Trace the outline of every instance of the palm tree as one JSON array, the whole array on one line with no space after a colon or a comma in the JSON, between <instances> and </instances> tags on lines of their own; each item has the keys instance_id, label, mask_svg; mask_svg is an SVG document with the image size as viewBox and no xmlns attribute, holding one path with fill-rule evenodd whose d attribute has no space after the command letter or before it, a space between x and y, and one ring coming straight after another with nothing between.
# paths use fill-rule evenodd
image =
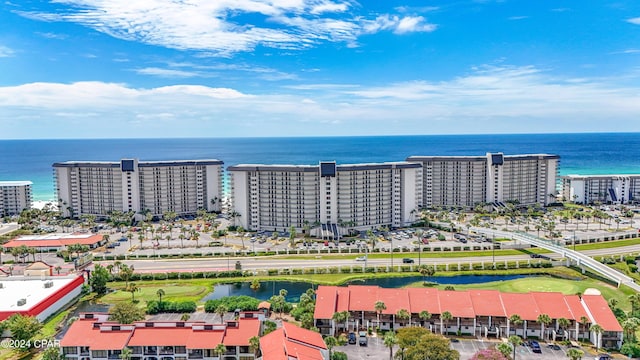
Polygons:
<instances>
[{"instance_id":1,"label":"palm tree","mask_svg":"<svg viewBox=\"0 0 640 360\"><path fill-rule=\"evenodd\" d=\"M569 320L565 318L560 318L556 320L559 327L563 332L563 337L566 332L566 327L567 329L570 325L571 324ZM568 339L568 336L567 337Z\"/></svg>"},{"instance_id":2,"label":"palm tree","mask_svg":"<svg viewBox=\"0 0 640 360\"><path fill-rule=\"evenodd\" d=\"M537 318L538 323L542 324L541 325L541 336L543 340L544 338L544 332L545 326L547 326L551 324L552 322L552 320L549 315L545 314L540 314Z\"/></svg>"},{"instance_id":3,"label":"palm tree","mask_svg":"<svg viewBox=\"0 0 640 360\"><path fill-rule=\"evenodd\" d=\"M190 319L191 315L192 314L187 313L183 313L181 316L181 321L188 321Z\"/></svg>"},{"instance_id":4,"label":"palm tree","mask_svg":"<svg viewBox=\"0 0 640 360\"><path fill-rule=\"evenodd\" d=\"M259 290L261 286L260 282L257 279L253 279L250 285L250 289L254 291L258 291Z\"/></svg>"},{"instance_id":5,"label":"palm tree","mask_svg":"<svg viewBox=\"0 0 640 360\"><path fill-rule=\"evenodd\" d=\"M516 358L516 354L517 346L521 345L522 344L522 340L519 336L515 335L511 335L513 336L509 336L508 340L511 344L513 347L513 354L512 359L515 360Z\"/></svg>"},{"instance_id":6,"label":"palm tree","mask_svg":"<svg viewBox=\"0 0 640 360\"><path fill-rule=\"evenodd\" d=\"M566 352L567 356L572 360L577 360L581 359L585 352L576 348L568 348Z\"/></svg>"},{"instance_id":7,"label":"palm tree","mask_svg":"<svg viewBox=\"0 0 640 360\"><path fill-rule=\"evenodd\" d=\"M216 353L220 359L222 356L226 351L227 350L225 345L221 343L222 344L218 344L214 349L214 353Z\"/></svg>"},{"instance_id":8,"label":"palm tree","mask_svg":"<svg viewBox=\"0 0 640 360\"><path fill-rule=\"evenodd\" d=\"M385 334L383 341L384 345L389 348L390 352L389 354L390 358L390 360L393 360L393 348L396 343L397 345L397 339L394 333L393 332L389 332Z\"/></svg>"},{"instance_id":9,"label":"palm tree","mask_svg":"<svg viewBox=\"0 0 640 360\"><path fill-rule=\"evenodd\" d=\"M588 329L595 334L595 341L596 351L599 350L600 344L601 343L600 339L600 335L602 334L604 330L601 326L597 324L594 324Z\"/></svg>"},{"instance_id":10,"label":"palm tree","mask_svg":"<svg viewBox=\"0 0 640 360\"><path fill-rule=\"evenodd\" d=\"M347 311L343 311L334 313L332 318L336 323L340 323L344 322L345 324L345 330L348 330L348 320L351 314Z\"/></svg>"},{"instance_id":11,"label":"palm tree","mask_svg":"<svg viewBox=\"0 0 640 360\"><path fill-rule=\"evenodd\" d=\"M427 321L427 320L431 319L432 315L428 311L424 310L419 313L419 318L425 322L425 326Z\"/></svg>"},{"instance_id":12,"label":"palm tree","mask_svg":"<svg viewBox=\"0 0 640 360\"><path fill-rule=\"evenodd\" d=\"M224 304L220 304L215 310L215 313L219 315L222 323L224 322L224 315L228 312L228 308Z\"/></svg>"},{"instance_id":13,"label":"palm tree","mask_svg":"<svg viewBox=\"0 0 640 360\"><path fill-rule=\"evenodd\" d=\"M587 323L589 323L589 319L585 316L582 316L579 320L579 321L582 326L582 334L584 334L586 330L585 328Z\"/></svg>"},{"instance_id":14,"label":"palm tree","mask_svg":"<svg viewBox=\"0 0 640 360\"><path fill-rule=\"evenodd\" d=\"M119 355L119 358L122 360L130 360L132 355L132 350L128 347L124 347Z\"/></svg>"},{"instance_id":15,"label":"palm tree","mask_svg":"<svg viewBox=\"0 0 640 360\"><path fill-rule=\"evenodd\" d=\"M141 288L139 287L134 283L131 283L127 286L126 291L131 293L132 295L132 302L135 302L135 292L137 292L141 291Z\"/></svg>"},{"instance_id":16,"label":"palm tree","mask_svg":"<svg viewBox=\"0 0 640 360\"><path fill-rule=\"evenodd\" d=\"M519 315L517 314L512 314L508 319L510 323L514 325L514 332L517 336L517 326L523 323L523 321Z\"/></svg>"},{"instance_id":17,"label":"palm tree","mask_svg":"<svg viewBox=\"0 0 640 360\"><path fill-rule=\"evenodd\" d=\"M158 295L159 300L159 304L162 305L162 298L165 294L165 291L162 289L158 289L156 293L157 297Z\"/></svg>"},{"instance_id":18,"label":"palm tree","mask_svg":"<svg viewBox=\"0 0 640 360\"><path fill-rule=\"evenodd\" d=\"M445 327L441 330L443 334L447 334L449 326L448 325L450 320L454 319L453 318L452 314L448 311L446 311L441 314L441 321L442 319L445 323Z\"/></svg>"},{"instance_id":19,"label":"palm tree","mask_svg":"<svg viewBox=\"0 0 640 360\"><path fill-rule=\"evenodd\" d=\"M426 277L428 276L430 277L434 275L435 273L435 268L432 266L425 265L421 265L418 267L418 271L423 277L423 285L426 285Z\"/></svg>"},{"instance_id":20,"label":"palm tree","mask_svg":"<svg viewBox=\"0 0 640 360\"><path fill-rule=\"evenodd\" d=\"M375 302L374 308L378 316L377 318L378 324L379 327L380 325L380 317L383 311L387 309L387 308L384 302L379 300Z\"/></svg>"},{"instance_id":21,"label":"palm tree","mask_svg":"<svg viewBox=\"0 0 640 360\"><path fill-rule=\"evenodd\" d=\"M625 336L624 342L636 343L636 338L635 333L640 326L640 319L633 317L627 319L621 324L624 330Z\"/></svg>"},{"instance_id":22,"label":"palm tree","mask_svg":"<svg viewBox=\"0 0 640 360\"><path fill-rule=\"evenodd\" d=\"M260 340L258 336L254 336L249 339L249 344L250 352L251 350L254 354L254 358L258 358L258 353L260 349Z\"/></svg>"},{"instance_id":23,"label":"palm tree","mask_svg":"<svg viewBox=\"0 0 640 360\"><path fill-rule=\"evenodd\" d=\"M396 314L396 318L400 320L409 320L409 327L410 325L410 318L411 316L409 312L405 309L399 309ZM403 325L404 327L404 324Z\"/></svg>"},{"instance_id":24,"label":"palm tree","mask_svg":"<svg viewBox=\"0 0 640 360\"><path fill-rule=\"evenodd\" d=\"M337 345L338 341L337 340L334 336L328 336L324 338L324 341L329 351L329 359L333 358L332 357L332 348Z\"/></svg>"}]
</instances>

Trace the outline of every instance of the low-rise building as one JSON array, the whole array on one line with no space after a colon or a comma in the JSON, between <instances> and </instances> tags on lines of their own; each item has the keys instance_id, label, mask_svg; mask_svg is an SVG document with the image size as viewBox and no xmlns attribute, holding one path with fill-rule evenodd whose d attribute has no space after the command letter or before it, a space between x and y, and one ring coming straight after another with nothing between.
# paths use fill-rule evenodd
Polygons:
<instances>
[{"instance_id":1,"label":"low-rise building","mask_svg":"<svg viewBox=\"0 0 640 360\"><path fill-rule=\"evenodd\" d=\"M39 276L16 276L0 277L0 321L4 320L17 313L19 314L36 317L39 321L43 321L67 305L81 294L84 277L76 275L70 276L49 276L45 274L39 274Z\"/></svg>"},{"instance_id":2,"label":"low-rise building","mask_svg":"<svg viewBox=\"0 0 640 360\"><path fill-rule=\"evenodd\" d=\"M255 353L250 348L250 338L260 335L263 316L256 312L240 313L238 320L226 321L221 324L213 324L200 321L142 321L131 324L119 324L108 320L109 315L104 313L82 313L78 320L74 322L60 342L63 354L67 360L119 360L123 349L128 347L131 351L131 360L250 360L255 359ZM218 353L216 349L221 344L225 346L224 352Z\"/></svg>"},{"instance_id":3,"label":"low-rise building","mask_svg":"<svg viewBox=\"0 0 640 360\"><path fill-rule=\"evenodd\" d=\"M0 217L20 214L23 210L31 208L32 204L32 187L33 183L30 181L0 181Z\"/></svg>"},{"instance_id":4,"label":"low-rise building","mask_svg":"<svg viewBox=\"0 0 640 360\"><path fill-rule=\"evenodd\" d=\"M94 249L105 244L104 236L100 234L82 233L74 233L72 234L57 234L27 235L19 236L3 245L3 248L11 250L10 249L15 247L26 246L30 248L35 248L39 252L45 252L56 251L64 249L68 246L76 244L85 245L90 249Z\"/></svg>"},{"instance_id":5,"label":"low-rise building","mask_svg":"<svg viewBox=\"0 0 640 360\"><path fill-rule=\"evenodd\" d=\"M554 292L508 293L490 290L446 291L430 288L389 289L376 286L354 286L345 287L329 286L319 286L316 296L316 306L314 314L315 325L324 334L334 335L337 331L377 327L383 330L390 330L412 325L428 327L432 332L461 334L486 337L493 336L498 338L513 335L561 340L588 339L594 343L599 342L601 347L620 347L622 342L622 328L602 296L597 292L589 292L581 297ZM343 324L333 320L334 313L344 311L349 313L348 321ZM604 330L600 335L588 330L592 324L599 324ZM543 314L548 315L552 323L545 325L538 317ZM397 315L400 310L405 310L409 315L408 319ZM376 302L381 302L386 306L376 308ZM424 310L429 314L427 318L420 316Z\"/></svg>"},{"instance_id":6,"label":"low-rise building","mask_svg":"<svg viewBox=\"0 0 640 360\"><path fill-rule=\"evenodd\" d=\"M314 331L308 330L283 321L282 327L260 338L260 348L262 355L262 360L321 360L328 359L327 348L320 334Z\"/></svg>"},{"instance_id":7,"label":"low-rise building","mask_svg":"<svg viewBox=\"0 0 640 360\"><path fill-rule=\"evenodd\" d=\"M573 175L561 176L562 186L562 196L565 201L572 201L577 203L588 204L600 203L605 204L624 204L631 203L640 199L640 174L634 175Z\"/></svg>"}]
</instances>

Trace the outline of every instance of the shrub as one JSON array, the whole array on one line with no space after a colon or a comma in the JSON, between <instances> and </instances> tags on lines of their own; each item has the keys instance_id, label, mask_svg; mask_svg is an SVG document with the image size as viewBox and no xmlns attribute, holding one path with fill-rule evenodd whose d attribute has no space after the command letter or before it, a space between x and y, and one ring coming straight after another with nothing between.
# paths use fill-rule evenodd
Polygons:
<instances>
[{"instance_id":1,"label":"shrub","mask_svg":"<svg viewBox=\"0 0 640 360\"><path fill-rule=\"evenodd\" d=\"M169 301L164 301L160 302L155 300L147 301L147 314L168 313L192 313L196 311L197 307L196 303L192 301L173 302Z\"/></svg>"},{"instance_id":2,"label":"shrub","mask_svg":"<svg viewBox=\"0 0 640 360\"><path fill-rule=\"evenodd\" d=\"M215 312L216 308L220 305L225 305L228 310L232 311L238 309L245 311L250 311L257 310L260 300L255 298L242 295L244 296L232 296L226 297L219 299L213 300L209 300L205 302L204 308L206 312Z\"/></svg>"}]
</instances>

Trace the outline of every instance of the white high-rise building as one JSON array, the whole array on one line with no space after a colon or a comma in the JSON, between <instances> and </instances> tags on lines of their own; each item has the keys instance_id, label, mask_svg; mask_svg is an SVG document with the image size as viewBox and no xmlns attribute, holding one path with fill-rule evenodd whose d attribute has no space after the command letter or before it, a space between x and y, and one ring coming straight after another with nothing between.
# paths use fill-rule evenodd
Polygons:
<instances>
[{"instance_id":1,"label":"white high-rise building","mask_svg":"<svg viewBox=\"0 0 640 360\"><path fill-rule=\"evenodd\" d=\"M546 205L555 201L557 176L559 164L559 155L541 154L511 155L506 156L501 153L488 153L484 156L411 156L406 161L422 163L423 172L423 198L422 207L453 206L471 208L481 204L503 203L513 201L523 205L531 205L535 204Z\"/></svg>"},{"instance_id":2,"label":"white high-rise building","mask_svg":"<svg viewBox=\"0 0 640 360\"><path fill-rule=\"evenodd\" d=\"M32 181L0 181L0 216L7 216L21 214L22 210L31 208L32 204Z\"/></svg>"},{"instance_id":3,"label":"white high-rise building","mask_svg":"<svg viewBox=\"0 0 640 360\"><path fill-rule=\"evenodd\" d=\"M199 209L210 211L219 211L222 197L222 171L223 161L216 160L140 161L133 159L123 159L119 162L82 162L72 161L53 164L59 208L64 216L78 216L86 214L104 216L114 210L126 212L130 211L139 212L148 210L151 214L159 216L168 211L173 211L179 215L192 214Z\"/></svg>"},{"instance_id":4,"label":"white high-rise building","mask_svg":"<svg viewBox=\"0 0 640 360\"><path fill-rule=\"evenodd\" d=\"M243 165L231 166L227 169L231 180L231 195L234 221L246 229L253 230L286 231L293 225L297 231L320 224L323 230L336 233L338 228L369 229L381 226L397 227L409 225L416 219L416 210L422 199L422 175L420 164L402 162L366 164L338 165L334 162L321 162L318 166L304 165Z\"/></svg>"},{"instance_id":5,"label":"white high-rise building","mask_svg":"<svg viewBox=\"0 0 640 360\"><path fill-rule=\"evenodd\" d=\"M561 177L562 183L562 197L567 201L572 201L577 203L590 204L598 202L603 203L623 204L637 201L640 197L640 174L634 174L632 175L569 175Z\"/></svg>"}]
</instances>

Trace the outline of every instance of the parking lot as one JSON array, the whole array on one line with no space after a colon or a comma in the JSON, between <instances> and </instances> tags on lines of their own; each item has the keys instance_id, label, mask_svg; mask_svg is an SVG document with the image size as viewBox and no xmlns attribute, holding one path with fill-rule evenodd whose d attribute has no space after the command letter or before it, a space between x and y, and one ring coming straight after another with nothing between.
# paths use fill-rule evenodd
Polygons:
<instances>
[{"instance_id":1,"label":"parking lot","mask_svg":"<svg viewBox=\"0 0 640 360\"><path fill-rule=\"evenodd\" d=\"M334 351L338 351L345 352L350 360L385 360L389 359L389 349L384 346L382 338L374 337L369 337L368 346L351 345L339 346L334 347ZM563 359L567 359L566 351L566 347L562 346L557 350L552 349L546 343L540 343L541 353L533 353L529 347L524 345L518 346L516 358L520 360ZM469 360L477 351L497 345L501 341L493 339L491 340L475 339L460 339L451 343L451 347L459 352L461 360ZM394 354L398 351L398 347L394 347Z\"/></svg>"}]
</instances>

